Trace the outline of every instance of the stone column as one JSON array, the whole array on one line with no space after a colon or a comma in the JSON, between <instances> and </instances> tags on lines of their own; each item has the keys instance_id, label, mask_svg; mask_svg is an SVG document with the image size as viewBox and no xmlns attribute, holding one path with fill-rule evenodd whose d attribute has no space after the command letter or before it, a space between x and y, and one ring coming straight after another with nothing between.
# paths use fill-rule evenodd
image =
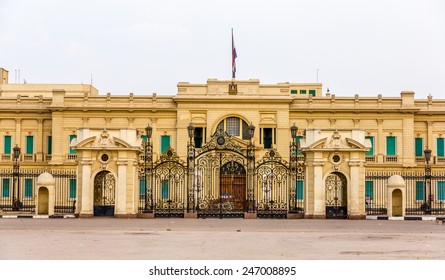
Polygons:
<instances>
[{"instance_id":1,"label":"stone column","mask_svg":"<svg viewBox=\"0 0 445 280\"><path fill-rule=\"evenodd\" d=\"M24 152L23 148L21 144L21 118L16 118L15 120L16 124L15 133L15 140L12 144L12 148L16 146L17 145L22 148L22 153L21 151L22 155Z\"/></svg>"},{"instance_id":2,"label":"stone column","mask_svg":"<svg viewBox=\"0 0 445 280\"><path fill-rule=\"evenodd\" d=\"M78 196L81 203L79 206L80 210L80 217L92 217L94 214L93 208L94 204L94 178L91 178L91 174L92 160L82 160L78 169L80 171L78 175L80 180L79 192Z\"/></svg>"},{"instance_id":3,"label":"stone column","mask_svg":"<svg viewBox=\"0 0 445 280\"><path fill-rule=\"evenodd\" d=\"M125 160L118 160L116 163L118 167L117 177L116 193L115 202L116 204L115 217L127 217L126 213L126 209L127 203L126 204L127 184L127 161Z\"/></svg>"},{"instance_id":4,"label":"stone column","mask_svg":"<svg viewBox=\"0 0 445 280\"><path fill-rule=\"evenodd\" d=\"M323 168L324 164L325 163L320 160L318 161L314 161L313 166L314 164L313 188L314 186L314 207L313 218L322 218L322 219L326 218L326 214L325 191L325 183L323 179Z\"/></svg>"},{"instance_id":5,"label":"stone column","mask_svg":"<svg viewBox=\"0 0 445 280\"><path fill-rule=\"evenodd\" d=\"M36 161L39 162L43 161L44 159L43 153L44 149L43 144L44 141L43 140L44 135L43 134L43 119L37 119L38 126L37 127L38 130L36 140Z\"/></svg>"},{"instance_id":6,"label":"stone column","mask_svg":"<svg viewBox=\"0 0 445 280\"><path fill-rule=\"evenodd\" d=\"M348 210L350 219L361 219L365 217L365 213L360 212L360 205L363 204L364 197L360 196L360 190L365 188L364 184L364 180L361 180L361 175L360 177L362 167L361 162L356 160L351 160L349 164L350 179L349 183L348 194Z\"/></svg>"}]
</instances>

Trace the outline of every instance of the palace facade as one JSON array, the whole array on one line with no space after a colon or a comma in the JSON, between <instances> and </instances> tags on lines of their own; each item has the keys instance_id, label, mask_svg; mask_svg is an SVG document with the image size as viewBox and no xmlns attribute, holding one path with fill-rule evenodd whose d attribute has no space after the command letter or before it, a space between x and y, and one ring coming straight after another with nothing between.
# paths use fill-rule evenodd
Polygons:
<instances>
[{"instance_id":1,"label":"palace facade","mask_svg":"<svg viewBox=\"0 0 445 280\"><path fill-rule=\"evenodd\" d=\"M399 97L359 97L343 97L323 91L321 83L293 83L261 84L259 80L224 80L208 79L206 84L177 83L177 93L167 96L153 94L149 96L101 94L92 85L42 84L9 84L7 70L0 68L0 214L11 213L55 214L70 213L84 217L107 215L118 217L183 217L308 218L363 218L367 215L393 216L445 214L442 205L445 200L445 100L415 99L415 92L402 91Z\"/></svg>"}]
</instances>

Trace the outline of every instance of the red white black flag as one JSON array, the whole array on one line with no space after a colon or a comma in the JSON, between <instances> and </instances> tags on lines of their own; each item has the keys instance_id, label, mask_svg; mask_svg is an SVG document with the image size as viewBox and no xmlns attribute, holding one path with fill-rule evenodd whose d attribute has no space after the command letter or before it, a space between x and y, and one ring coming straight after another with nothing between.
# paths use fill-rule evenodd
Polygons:
<instances>
[{"instance_id":1,"label":"red white black flag","mask_svg":"<svg viewBox=\"0 0 445 280\"><path fill-rule=\"evenodd\" d=\"M237 58L236 48L235 47L233 33L233 27L232 30L232 78L235 79L236 69L236 63L235 59Z\"/></svg>"}]
</instances>

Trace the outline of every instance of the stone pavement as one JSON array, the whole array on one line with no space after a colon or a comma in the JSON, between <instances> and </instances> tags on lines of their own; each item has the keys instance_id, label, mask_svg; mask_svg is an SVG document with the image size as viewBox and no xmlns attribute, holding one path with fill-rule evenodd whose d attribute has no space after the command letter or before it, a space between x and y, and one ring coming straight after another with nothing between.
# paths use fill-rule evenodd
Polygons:
<instances>
[{"instance_id":1,"label":"stone pavement","mask_svg":"<svg viewBox=\"0 0 445 280\"><path fill-rule=\"evenodd\" d=\"M177 260L194 259L203 260L242 259L247 260L272 259L303 260L307 259L324 260L338 259L349 260L360 259L375 260L398 259L403 260L414 259L445 259L445 226L435 221L351 220L291 220L199 219L156 219L152 220L138 219L93 218L89 219L18 219L0 219L0 259L9 259L80 260L84 259L113 260L159 260L172 259Z\"/></svg>"}]
</instances>

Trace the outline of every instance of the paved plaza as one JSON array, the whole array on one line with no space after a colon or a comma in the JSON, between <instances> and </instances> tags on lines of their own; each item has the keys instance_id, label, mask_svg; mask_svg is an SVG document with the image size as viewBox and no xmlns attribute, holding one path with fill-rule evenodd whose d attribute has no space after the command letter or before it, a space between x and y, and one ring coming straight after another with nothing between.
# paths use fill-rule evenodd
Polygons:
<instances>
[{"instance_id":1,"label":"paved plaza","mask_svg":"<svg viewBox=\"0 0 445 280\"><path fill-rule=\"evenodd\" d=\"M90 219L22 219L0 219L0 259L29 260L77 260L81 259L114 260L157 260L172 259L176 260L197 259L202 260L245 259L328 260L335 259L350 260L360 259L371 260L390 260L445 259L445 226L434 221L333 220L281 220L207 219L157 219L153 220L137 219L94 218Z\"/></svg>"}]
</instances>

